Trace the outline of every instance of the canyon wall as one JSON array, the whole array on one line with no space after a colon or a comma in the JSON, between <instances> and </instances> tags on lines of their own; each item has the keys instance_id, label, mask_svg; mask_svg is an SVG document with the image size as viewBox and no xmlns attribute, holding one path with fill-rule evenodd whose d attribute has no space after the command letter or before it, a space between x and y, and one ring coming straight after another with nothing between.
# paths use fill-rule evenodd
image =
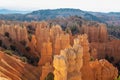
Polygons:
<instances>
[{"instance_id":1,"label":"canyon wall","mask_svg":"<svg viewBox=\"0 0 120 80\"><path fill-rule=\"evenodd\" d=\"M101 23L97 23L95 26L95 24L89 25L91 24L86 25L82 25L82 27L80 27L80 33L85 34L89 35L88 36L89 43L90 42L107 42L108 40L108 36L107 29L106 25Z\"/></svg>"}]
</instances>

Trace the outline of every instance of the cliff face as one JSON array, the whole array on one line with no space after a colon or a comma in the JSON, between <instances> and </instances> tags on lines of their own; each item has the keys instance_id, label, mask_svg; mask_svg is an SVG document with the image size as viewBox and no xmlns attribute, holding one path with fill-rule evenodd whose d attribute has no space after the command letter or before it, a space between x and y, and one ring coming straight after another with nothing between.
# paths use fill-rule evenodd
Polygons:
<instances>
[{"instance_id":1,"label":"cliff face","mask_svg":"<svg viewBox=\"0 0 120 80\"><path fill-rule=\"evenodd\" d=\"M11 56L2 52L0 52L0 76L1 74L0 80L2 76L3 78L7 78L9 80L39 80L39 79L41 72L41 68L40 67L36 67L32 66L27 63L22 62L20 59L15 57L16 56Z\"/></svg>"},{"instance_id":2,"label":"cliff face","mask_svg":"<svg viewBox=\"0 0 120 80\"><path fill-rule=\"evenodd\" d=\"M23 41L23 40L27 42L28 42L28 36L26 27L22 27L19 25L2 25L0 28L0 34L5 35L16 41ZM24 36L23 37L23 35L24 35Z\"/></svg>"},{"instance_id":3,"label":"cliff face","mask_svg":"<svg viewBox=\"0 0 120 80\"><path fill-rule=\"evenodd\" d=\"M120 53L119 55L120 48L119 50L120 41L118 40L114 40L109 42L103 43L95 43L97 42L93 43L90 43L90 46L92 49L95 48L97 49L97 58L100 59L105 58L111 62L114 63L120 62L119 61L120 57L119 59Z\"/></svg>"},{"instance_id":4,"label":"cliff face","mask_svg":"<svg viewBox=\"0 0 120 80\"><path fill-rule=\"evenodd\" d=\"M81 33L87 34L88 36L89 43L90 42L107 42L108 40L108 35L106 25L98 23L97 25L92 24L94 25L87 24L89 25L83 25L81 28Z\"/></svg>"}]
</instances>

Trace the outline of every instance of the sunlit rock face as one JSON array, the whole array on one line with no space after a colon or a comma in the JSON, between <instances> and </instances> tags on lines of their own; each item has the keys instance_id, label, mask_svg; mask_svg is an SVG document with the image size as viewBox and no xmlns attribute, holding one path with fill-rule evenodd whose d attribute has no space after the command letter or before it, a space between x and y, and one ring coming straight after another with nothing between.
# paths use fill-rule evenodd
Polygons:
<instances>
[{"instance_id":1,"label":"sunlit rock face","mask_svg":"<svg viewBox=\"0 0 120 80\"><path fill-rule=\"evenodd\" d=\"M78 46L78 41L80 40L76 39L75 39L74 43L75 43L73 47L62 50L61 51L60 55L56 55L54 56L53 65L54 69L55 68L54 72L55 78L54 76L54 80L81 80L81 74L80 70L83 64L83 57L82 59L83 55L83 49L79 44Z\"/></svg>"},{"instance_id":2,"label":"sunlit rock face","mask_svg":"<svg viewBox=\"0 0 120 80\"><path fill-rule=\"evenodd\" d=\"M37 27L35 33L36 38L37 42L37 44L36 44L38 52L41 53L42 49L43 43L47 42L49 39L49 30L46 26L48 25L44 23L42 23L38 26Z\"/></svg>"},{"instance_id":3,"label":"sunlit rock face","mask_svg":"<svg viewBox=\"0 0 120 80\"><path fill-rule=\"evenodd\" d=\"M42 44L41 52L42 54L41 53L41 58L38 64L41 65L42 65L47 62L52 62L52 43L51 42L47 42Z\"/></svg>"},{"instance_id":4,"label":"sunlit rock face","mask_svg":"<svg viewBox=\"0 0 120 80\"><path fill-rule=\"evenodd\" d=\"M57 35L55 40L54 49L54 54L59 54L61 49L64 49L70 47L70 41L69 34L59 34L61 35Z\"/></svg>"},{"instance_id":5,"label":"sunlit rock face","mask_svg":"<svg viewBox=\"0 0 120 80\"><path fill-rule=\"evenodd\" d=\"M13 80L8 78L2 77L0 77L0 80Z\"/></svg>"},{"instance_id":6,"label":"sunlit rock face","mask_svg":"<svg viewBox=\"0 0 120 80\"><path fill-rule=\"evenodd\" d=\"M80 35L76 38L74 39L74 43L73 47L64 49L63 51L62 49L60 55L55 55L54 58L53 62L54 72L53 71L55 78L54 76L54 80L114 80L118 75L118 70L111 64L107 61L106 60L102 60L90 61L89 45L87 37L86 33L85 35ZM92 53L96 53L95 49Z\"/></svg>"},{"instance_id":7,"label":"sunlit rock face","mask_svg":"<svg viewBox=\"0 0 120 80\"><path fill-rule=\"evenodd\" d=\"M55 54L59 54L61 49L64 49L69 47L70 45L70 38L69 34L63 33L65 32L61 30L63 29L58 25L54 26L53 25L51 29L50 30L50 39L52 43L53 51L54 56Z\"/></svg>"},{"instance_id":8,"label":"sunlit rock face","mask_svg":"<svg viewBox=\"0 0 120 80\"><path fill-rule=\"evenodd\" d=\"M50 63L46 63L43 67L42 65L42 74L40 78L40 80L45 80L45 77L51 72L53 72L53 68L51 64Z\"/></svg>"},{"instance_id":9,"label":"sunlit rock face","mask_svg":"<svg viewBox=\"0 0 120 80\"><path fill-rule=\"evenodd\" d=\"M102 60L98 60L91 62L90 63L90 67L91 67L94 74L94 80L113 80L118 76L118 72L117 68L116 68L106 60L104 59L100 59Z\"/></svg>"}]
</instances>

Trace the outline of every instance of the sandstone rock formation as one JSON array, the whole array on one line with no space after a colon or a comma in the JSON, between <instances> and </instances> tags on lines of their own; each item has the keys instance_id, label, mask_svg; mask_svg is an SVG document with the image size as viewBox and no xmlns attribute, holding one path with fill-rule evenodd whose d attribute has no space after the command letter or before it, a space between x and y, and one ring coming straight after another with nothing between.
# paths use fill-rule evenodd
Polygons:
<instances>
[{"instance_id":1,"label":"sandstone rock formation","mask_svg":"<svg viewBox=\"0 0 120 80\"><path fill-rule=\"evenodd\" d=\"M54 48L53 46L54 50L54 54L59 54L61 49L64 49L70 47L70 39L69 34L59 34L61 35L57 35L55 41Z\"/></svg>"},{"instance_id":2,"label":"sandstone rock formation","mask_svg":"<svg viewBox=\"0 0 120 80\"><path fill-rule=\"evenodd\" d=\"M94 25L89 23L85 25L85 24L81 25L81 31L80 33L85 35L72 35L70 32L69 34L63 31L61 27L58 25L49 25L45 22L34 22L28 23L26 22L21 24L17 22L10 26L11 22L7 22L8 25L2 25L1 23L0 32L0 41L1 45L0 46L0 50L11 49L11 45L15 47L15 48L14 52L19 56L25 56L30 60L32 60L31 63L34 63L35 58L38 58L35 63L39 65L37 65L33 67L27 63L23 63L23 62L19 60L19 57L11 56L4 54L6 53L0 52L0 76L1 74L0 79L17 80L44 80L47 75L51 72L55 73L54 74L54 79L57 80L115 80L113 79L117 77L117 70L115 67L105 60L98 60L96 59L106 58L106 54L107 54L107 58L113 62L114 63L119 62L119 56L118 52L120 51L119 44L120 46L120 42L119 40L115 40L109 41L106 27L102 23ZM93 61L89 61L92 56L94 59ZM54 60L53 58L54 55Z\"/></svg>"},{"instance_id":3,"label":"sandstone rock formation","mask_svg":"<svg viewBox=\"0 0 120 80\"><path fill-rule=\"evenodd\" d=\"M97 50L94 48L92 48L90 52L91 59L92 57L94 60L98 58L97 56L98 54L97 55Z\"/></svg>"},{"instance_id":4,"label":"sandstone rock formation","mask_svg":"<svg viewBox=\"0 0 120 80\"><path fill-rule=\"evenodd\" d=\"M53 68L51 64L50 66L50 63L46 63L43 67L42 65L42 74L40 78L40 80L45 80L45 77L51 72L53 72Z\"/></svg>"},{"instance_id":5,"label":"sandstone rock formation","mask_svg":"<svg viewBox=\"0 0 120 80\"><path fill-rule=\"evenodd\" d=\"M28 52L33 56L39 56L40 53L38 52L36 48L37 48L36 43L37 45L36 37L37 36L33 35L32 34L31 41L29 41L28 46L29 46L31 50Z\"/></svg>"},{"instance_id":6,"label":"sandstone rock formation","mask_svg":"<svg viewBox=\"0 0 120 80\"><path fill-rule=\"evenodd\" d=\"M64 34L61 28L59 28L61 27L57 25L55 26L50 27L52 28L47 27L47 24L41 23L41 25L39 25L36 29L35 33L36 41L36 49L39 54L40 58L39 65L42 65L49 61L50 63L52 60L52 55L57 54L59 54L61 49L64 49L69 47L70 45L70 39L69 34ZM41 37L36 37L39 36Z\"/></svg>"},{"instance_id":7,"label":"sandstone rock formation","mask_svg":"<svg viewBox=\"0 0 120 80\"><path fill-rule=\"evenodd\" d=\"M65 49L61 51L60 55L56 55L54 56L53 65L54 69L55 67L54 74L54 80L114 80L118 75L118 70L111 64L107 61L105 60L101 60L97 61L99 60L93 61L91 63L90 58L89 47L86 33L85 35L81 35L77 37L79 38L74 39L74 43L73 47ZM80 45L81 43L82 47Z\"/></svg>"},{"instance_id":8,"label":"sandstone rock formation","mask_svg":"<svg viewBox=\"0 0 120 80\"><path fill-rule=\"evenodd\" d=\"M62 56L57 56L57 54L54 58L53 65L55 69L54 72L54 80L67 80L67 65L64 57Z\"/></svg>"},{"instance_id":9,"label":"sandstone rock formation","mask_svg":"<svg viewBox=\"0 0 120 80\"><path fill-rule=\"evenodd\" d=\"M78 39L75 40L75 45L73 47L69 48L66 49L61 51L60 55L58 55L54 56L54 57L53 65L55 69L54 72L54 76L55 74L54 80L81 80L81 74L80 70L83 64L82 59L83 52L83 48L79 45L78 44Z\"/></svg>"},{"instance_id":10,"label":"sandstone rock formation","mask_svg":"<svg viewBox=\"0 0 120 80\"><path fill-rule=\"evenodd\" d=\"M99 43L93 42L95 43L90 43L90 47L93 49L94 48L96 48L97 52L97 58L100 59L106 58L109 57L109 61L113 63L115 63L119 62L120 58L119 59L120 54L119 53L120 49L119 44L120 46L120 41L118 40L114 40L109 42L103 43ZM112 58L114 59L111 59Z\"/></svg>"},{"instance_id":11,"label":"sandstone rock formation","mask_svg":"<svg viewBox=\"0 0 120 80\"><path fill-rule=\"evenodd\" d=\"M94 80L113 80L118 76L118 72L117 68L114 68L112 64L111 64L106 60L102 59L102 60L97 61L99 60L97 60L93 62L90 62L90 67L91 67L94 74Z\"/></svg>"},{"instance_id":12,"label":"sandstone rock formation","mask_svg":"<svg viewBox=\"0 0 120 80\"><path fill-rule=\"evenodd\" d=\"M38 26L37 27L35 33L36 39L37 43L36 41L37 51L40 53L41 53L41 50L43 49L41 49L44 42L47 42L49 39L49 29L45 27L48 26L44 23L42 23ZM39 36L39 37L38 38L38 36ZM40 55L40 54L39 54L39 55Z\"/></svg>"},{"instance_id":13,"label":"sandstone rock formation","mask_svg":"<svg viewBox=\"0 0 120 80\"><path fill-rule=\"evenodd\" d=\"M26 27L25 27L18 25L2 25L0 28L0 34L5 35L5 33L8 33L8 36L12 39L16 41L24 41L28 42L28 36Z\"/></svg>"},{"instance_id":14,"label":"sandstone rock formation","mask_svg":"<svg viewBox=\"0 0 120 80\"><path fill-rule=\"evenodd\" d=\"M81 25L83 26L79 29L81 29L80 33L85 34L89 35L88 36L89 43L90 42L104 42L108 41L108 35L106 25L99 23L95 24L97 25L89 23L88 25L83 24L85 25Z\"/></svg>"},{"instance_id":15,"label":"sandstone rock formation","mask_svg":"<svg viewBox=\"0 0 120 80\"><path fill-rule=\"evenodd\" d=\"M89 80L87 79L91 80L94 80L94 78L92 70L90 67L89 63L90 59L89 46L88 39L86 38L88 38L86 34L82 35L79 35L78 38L79 39L79 43L83 48L83 65L81 70L82 78L84 80ZM88 73L89 73L89 74L88 75ZM86 78L86 76L87 76L87 77Z\"/></svg>"},{"instance_id":16,"label":"sandstone rock formation","mask_svg":"<svg viewBox=\"0 0 120 80\"><path fill-rule=\"evenodd\" d=\"M52 43L53 50L53 54L59 54L61 49L64 49L69 47L70 45L70 38L69 34L67 34L63 32L61 27L58 25L54 26L52 26L50 30L50 39Z\"/></svg>"},{"instance_id":17,"label":"sandstone rock formation","mask_svg":"<svg viewBox=\"0 0 120 80\"><path fill-rule=\"evenodd\" d=\"M41 65L45 64L47 62L52 62L52 43L50 42L46 42L48 43L44 43L42 44L41 53L41 58L38 64Z\"/></svg>"},{"instance_id":18,"label":"sandstone rock formation","mask_svg":"<svg viewBox=\"0 0 120 80\"><path fill-rule=\"evenodd\" d=\"M0 52L0 76L8 79L9 80L39 80L39 79L41 72L41 68L40 67L36 67L32 66L27 63L22 62L21 60L16 58L13 56L11 56L2 52Z\"/></svg>"}]
</instances>

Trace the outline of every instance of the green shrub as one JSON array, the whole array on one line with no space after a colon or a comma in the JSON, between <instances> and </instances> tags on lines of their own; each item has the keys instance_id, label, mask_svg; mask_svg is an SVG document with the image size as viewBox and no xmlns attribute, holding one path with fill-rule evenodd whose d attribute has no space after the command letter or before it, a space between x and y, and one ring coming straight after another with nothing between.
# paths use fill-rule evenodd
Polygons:
<instances>
[{"instance_id":1,"label":"green shrub","mask_svg":"<svg viewBox=\"0 0 120 80\"><path fill-rule=\"evenodd\" d=\"M25 49L25 50L29 52L31 50L30 47L26 46Z\"/></svg>"},{"instance_id":2,"label":"green shrub","mask_svg":"<svg viewBox=\"0 0 120 80\"><path fill-rule=\"evenodd\" d=\"M31 32L28 36L28 40L31 41L32 40L32 36Z\"/></svg>"},{"instance_id":3,"label":"green shrub","mask_svg":"<svg viewBox=\"0 0 120 80\"><path fill-rule=\"evenodd\" d=\"M26 57L20 57L20 60L24 62L27 62L28 61Z\"/></svg>"},{"instance_id":4,"label":"green shrub","mask_svg":"<svg viewBox=\"0 0 120 80\"><path fill-rule=\"evenodd\" d=\"M116 79L114 80L120 80L120 76Z\"/></svg>"},{"instance_id":5,"label":"green shrub","mask_svg":"<svg viewBox=\"0 0 120 80\"><path fill-rule=\"evenodd\" d=\"M91 55L90 61L94 61L95 60Z\"/></svg>"},{"instance_id":6,"label":"green shrub","mask_svg":"<svg viewBox=\"0 0 120 80\"><path fill-rule=\"evenodd\" d=\"M7 32L5 32L4 35L9 38L9 33Z\"/></svg>"},{"instance_id":7,"label":"green shrub","mask_svg":"<svg viewBox=\"0 0 120 80\"><path fill-rule=\"evenodd\" d=\"M3 43L1 39L0 41L0 46L2 46L2 42Z\"/></svg>"},{"instance_id":8,"label":"green shrub","mask_svg":"<svg viewBox=\"0 0 120 80\"><path fill-rule=\"evenodd\" d=\"M14 52L16 50L16 46L12 45L10 45L10 47Z\"/></svg>"},{"instance_id":9,"label":"green shrub","mask_svg":"<svg viewBox=\"0 0 120 80\"><path fill-rule=\"evenodd\" d=\"M20 41L20 43L24 46L26 46L27 42L24 40Z\"/></svg>"},{"instance_id":10,"label":"green shrub","mask_svg":"<svg viewBox=\"0 0 120 80\"><path fill-rule=\"evenodd\" d=\"M50 72L45 79L46 80L54 80L54 74L51 72Z\"/></svg>"},{"instance_id":11,"label":"green shrub","mask_svg":"<svg viewBox=\"0 0 120 80\"><path fill-rule=\"evenodd\" d=\"M13 51L11 50L7 50L3 51L3 52L11 56L13 55Z\"/></svg>"}]
</instances>

